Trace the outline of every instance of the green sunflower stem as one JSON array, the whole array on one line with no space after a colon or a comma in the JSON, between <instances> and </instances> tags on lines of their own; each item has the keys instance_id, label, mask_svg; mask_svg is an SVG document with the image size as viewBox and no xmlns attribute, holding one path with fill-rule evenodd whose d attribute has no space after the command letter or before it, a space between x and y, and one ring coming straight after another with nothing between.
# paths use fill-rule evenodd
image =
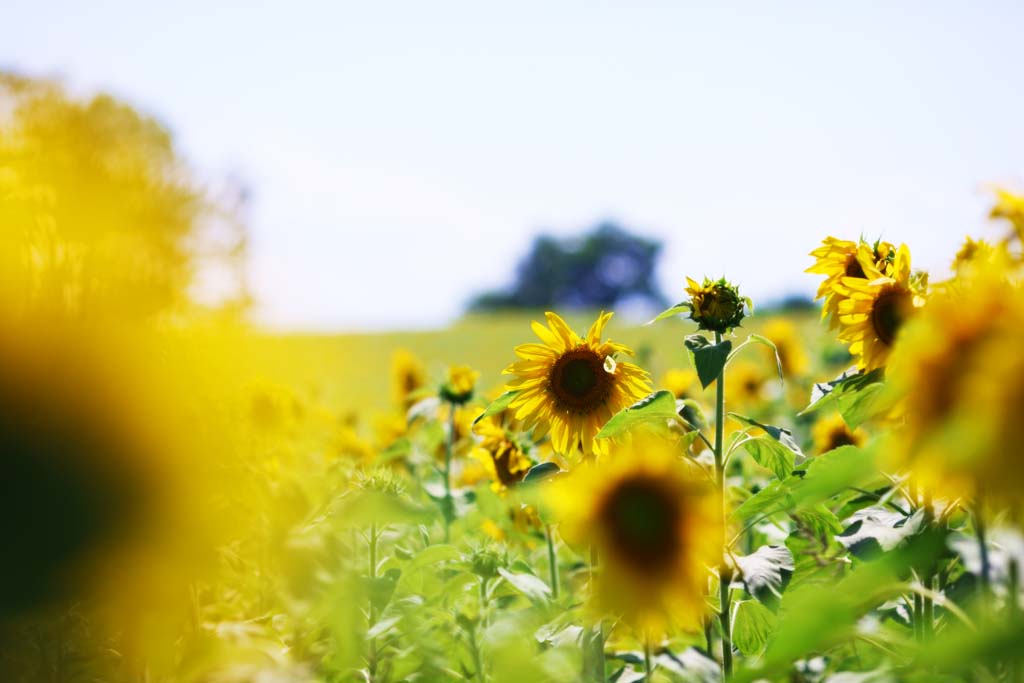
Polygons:
<instances>
[{"instance_id":1,"label":"green sunflower stem","mask_svg":"<svg viewBox=\"0 0 1024 683\"><path fill-rule=\"evenodd\" d=\"M652 650L649 636L645 636L644 645L644 670L645 674L644 679L645 683L650 683L652 680Z\"/></svg>"},{"instance_id":2,"label":"green sunflower stem","mask_svg":"<svg viewBox=\"0 0 1024 683\"><path fill-rule=\"evenodd\" d=\"M378 536L376 523L372 523L368 539L368 575L373 586L377 577L377 566ZM369 644L369 651L368 672L371 681L377 681L377 674L378 656L376 639L372 638ZM376 621L376 610L373 601L373 591L371 590L370 602L368 611L369 619L369 628L373 627Z\"/></svg>"},{"instance_id":3,"label":"green sunflower stem","mask_svg":"<svg viewBox=\"0 0 1024 683\"><path fill-rule=\"evenodd\" d=\"M989 600L991 584L991 570L986 537L986 528L981 508L980 501L975 507L973 511L974 523L979 549L981 568L981 576L980 576L983 600Z\"/></svg>"},{"instance_id":4,"label":"green sunflower stem","mask_svg":"<svg viewBox=\"0 0 1024 683\"><path fill-rule=\"evenodd\" d=\"M445 448L444 487L444 507L443 514L445 529L445 543L450 542L450 528L451 518L454 507L451 489L451 465L455 436L455 420L456 404L449 402L449 410L448 431Z\"/></svg>"},{"instance_id":5,"label":"green sunflower stem","mask_svg":"<svg viewBox=\"0 0 1024 683\"><path fill-rule=\"evenodd\" d=\"M725 390L724 385L725 369L723 365L716 380L716 413L715 428L716 436L714 453L715 459L716 482L722 513L722 521L721 536L724 544L727 520L724 453ZM730 602L729 577L731 573L728 568L723 554L723 560L719 570L720 604L719 617L722 635L722 669L724 682L731 680L733 671L731 627L730 622ZM722 332L715 332L715 344L722 344Z\"/></svg>"},{"instance_id":6,"label":"green sunflower stem","mask_svg":"<svg viewBox=\"0 0 1024 683\"><path fill-rule=\"evenodd\" d=\"M552 530L550 525L544 524L547 546L550 583L552 597L555 601L559 598L559 581L557 561Z\"/></svg>"}]
</instances>

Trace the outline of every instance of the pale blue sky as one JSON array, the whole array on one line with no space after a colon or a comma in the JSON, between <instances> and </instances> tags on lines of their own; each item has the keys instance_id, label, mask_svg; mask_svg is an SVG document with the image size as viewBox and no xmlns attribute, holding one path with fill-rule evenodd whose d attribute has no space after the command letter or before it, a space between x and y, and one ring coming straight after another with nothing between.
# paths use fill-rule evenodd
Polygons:
<instances>
[{"instance_id":1,"label":"pale blue sky","mask_svg":"<svg viewBox=\"0 0 1024 683\"><path fill-rule=\"evenodd\" d=\"M943 271L965 233L996 235L984 218L992 182L1024 187L1024 2L594 3L572 2L410 2L226 3L51 2L4 0L0 12L0 65L36 75L60 75L77 90L108 89L169 123L188 158L209 178L238 171L254 189L252 274L263 320L277 327L335 329L440 325L456 316L473 290L506 282L533 235L542 229L569 234L607 217L667 241L660 277L670 298L681 295L685 275L729 275L757 300L815 289L806 254L825 234L878 236L910 244L916 266Z\"/></svg>"}]
</instances>

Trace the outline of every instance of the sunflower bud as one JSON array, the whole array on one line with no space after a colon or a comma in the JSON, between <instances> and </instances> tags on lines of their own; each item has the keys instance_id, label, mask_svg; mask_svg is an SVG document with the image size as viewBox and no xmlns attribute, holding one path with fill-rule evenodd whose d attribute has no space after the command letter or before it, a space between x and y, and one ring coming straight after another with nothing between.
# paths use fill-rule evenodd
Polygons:
<instances>
[{"instance_id":1,"label":"sunflower bud","mask_svg":"<svg viewBox=\"0 0 1024 683\"><path fill-rule=\"evenodd\" d=\"M485 579L490 579L498 576L498 570L507 564L507 558L495 548L486 545L473 549L469 559L469 563L473 573Z\"/></svg>"},{"instance_id":2,"label":"sunflower bud","mask_svg":"<svg viewBox=\"0 0 1024 683\"><path fill-rule=\"evenodd\" d=\"M690 318L697 323L701 329L723 333L739 326L745 315L745 307L752 307L749 298L740 296L737 286L730 283L724 278L715 281L705 278L703 284L699 284L688 277L687 293L691 296L688 305L691 311Z\"/></svg>"},{"instance_id":3,"label":"sunflower bud","mask_svg":"<svg viewBox=\"0 0 1024 683\"><path fill-rule=\"evenodd\" d=\"M462 405L469 401L472 397L476 380L479 376L478 372L467 366L450 366L446 382L441 386L440 395L443 400L456 405Z\"/></svg>"}]
</instances>

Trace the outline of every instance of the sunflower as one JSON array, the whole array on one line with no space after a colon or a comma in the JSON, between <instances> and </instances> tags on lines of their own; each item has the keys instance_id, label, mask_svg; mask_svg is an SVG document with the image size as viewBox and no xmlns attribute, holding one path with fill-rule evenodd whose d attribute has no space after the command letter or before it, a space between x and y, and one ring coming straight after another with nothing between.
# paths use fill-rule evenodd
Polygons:
<instances>
[{"instance_id":1,"label":"sunflower","mask_svg":"<svg viewBox=\"0 0 1024 683\"><path fill-rule=\"evenodd\" d=\"M731 403L741 410L747 410L758 407L766 400L769 383L773 376L777 379L777 375L769 374L760 363L737 359L729 364L729 370L726 374L726 392Z\"/></svg>"},{"instance_id":2,"label":"sunflower","mask_svg":"<svg viewBox=\"0 0 1024 683\"><path fill-rule=\"evenodd\" d=\"M468 366L449 366L447 374L447 380L441 385L440 394L442 399L452 404L462 405L472 399L476 381L479 377L479 373Z\"/></svg>"},{"instance_id":3,"label":"sunflower","mask_svg":"<svg viewBox=\"0 0 1024 683\"><path fill-rule=\"evenodd\" d=\"M839 303L850 295L842 280L846 278L867 279L866 268L887 273L888 265L894 257L895 251L894 246L886 242L878 241L872 246L862 240L858 242L838 239L830 236L823 241L823 245L810 253L817 261L804 272L826 275L816 294L816 299L823 298L822 320L829 320L830 330L839 326Z\"/></svg>"},{"instance_id":4,"label":"sunflower","mask_svg":"<svg viewBox=\"0 0 1024 683\"><path fill-rule=\"evenodd\" d=\"M611 456L605 463L586 462L566 476L553 479L543 493L566 541L595 548L601 562L591 600L599 614L619 616L644 635L656 637L672 626L697 627L706 609L703 597L708 579L708 568L717 565L722 559L721 518L720 506L703 474L679 458L676 441L647 434L613 444Z\"/></svg>"},{"instance_id":5,"label":"sunflower","mask_svg":"<svg viewBox=\"0 0 1024 683\"><path fill-rule=\"evenodd\" d=\"M910 323L893 353L887 372L887 390L901 402L902 429L891 437L892 467L910 472L921 486L955 497L970 497L984 491L985 497L1019 505L1019 491L1024 484L1018 449L1011 446L1019 441L1019 407L1024 404L1024 355L1020 350L1020 341L1024 336L1024 305L1020 288L1011 284L995 272L978 276L956 290L945 290L936 295L918 318Z\"/></svg>"},{"instance_id":6,"label":"sunflower","mask_svg":"<svg viewBox=\"0 0 1024 683\"><path fill-rule=\"evenodd\" d=\"M807 372L808 359L800 339L800 334L791 321L780 317L771 319L764 324L762 334L775 344L784 375L788 379L794 377L801 377ZM775 360L769 349L764 349L770 353L768 360L774 365Z\"/></svg>"},{"instance_id":7,"label":"sunflower","mask_svg":"<svg viewBox=\"0 0 1024 683\"><path fill-rule=\"evenodd\" d=\"M811 434L815 453L820 455L840 447L849 445L862 446L868 437L862 429L851 430L840 414L834 413L817 421L811 428Z\"/></svg>"},{"instance_id":8,"label":"sunflower","mask_svg":"<svg viewBox=\"0 0 1024 683\"><path fill-rule=\"evenodd\" d=\"M888 275L870 264L860 261L865 270L866 278L843 277L840 285L849 292L849 297L839 302L840 340L848 343L850 353L857 357L858 367L869 370L884 366L901 328L925 302L920 290L911 280L909 248L901 244Z\"/></svg>"},{"instance_id":9,"label":"sunflower","mask_svg":"<svg viewBox=\"0 0 1024 683\"><path fill-rule=\"evenodd\" d=\"M394 403L403 408L408 408L416 399L416 392L423 388L426 380L426 373L424 367L417 357L407 350L401 349L394 352L391 363L392 393Z\"/></svg>"},{"instance_id":10,"label":"sunflower","mask_svg":"<svg viewBox=\"0 0 1024 683\"><path fill-rule=\"evenodd\" d=\"M676 399L693 398L702 394L702 390L699 384L697 374L693 369L688 369L671 368L663 376L661 380L661 385L673 394Z\"/></svg>"},{"instance_id":11,"label":"sunflower","mask_svg":"<svg viewBox=\"0 0 1024 683\"><path fill-rule=\"evenodd\" d=\"M505 387L518 393L509 406L528 429L534 429L534 440L538 440L549 431L555 451L565 456L580 450L587 455L604 452L608 446L595 440L595 435L614 414L651 393L650 379L647 373L634 364L615 360L617 354L634 355L629 347L609 340L601 342L601 333L613 314L602 312L584 337L577 336L556 313L547 312L548 328L534 321L531 328L543 343L527 343L514 349L520 360L505 368L504 373L515 376Z\"/></svg>"},{"instance_id":12,"label":"sunflower","mask_svg":"<svg viewBox=\"0 0 1024 683\"><path fill-rule=\"evenodd\" d=\"M1018 239L1024 243L1024 195L1016 194L1003 189L996 190L997 200L990 213L990 217L994 219L1001 218L1010 222Z\"/></svg>"},{"instance_id":13,"label":"sunflower","mask_svg":"<svg viewBox=\"0 0 1024 683\"><path fill-rule=\"evenodd\" d=\"M498 421L493 416L481 420L473 428L476 433L483 437L480 443L472 452L471 456L483 465L484 471L492 481L492 488L498 493L517 484L523 479L533 464L516 442L512 440Z\"/></svg>"}]
</instances>

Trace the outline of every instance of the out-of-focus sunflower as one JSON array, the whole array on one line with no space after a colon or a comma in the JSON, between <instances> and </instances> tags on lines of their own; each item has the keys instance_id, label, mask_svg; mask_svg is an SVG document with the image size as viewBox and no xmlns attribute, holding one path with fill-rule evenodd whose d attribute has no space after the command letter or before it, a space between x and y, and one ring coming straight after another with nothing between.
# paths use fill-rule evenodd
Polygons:
<instances>
[{"instance_id":1,"label":"out-of-focus sunflower","mask_svg":"<svg viewBox=\"0 0 1024 683\"><path fill-rule=\"evenodd\" d=\"M1024 470L1019 461L1019 449L1011 446L1019 441L1020 406L1024 404L1024 357L1020 345L1024 335L1024 304L1021 289L994 272L985 277L978 276L956 290L945 290L936 295L918 318L911 322L897 345L887 371L887 386L893 397L901 400L902 428L891 437L895 443L886 450L893 457L892 467L910 472L922 487L935 490L952 498L978 495L1019 506L1019 493L1024 484Z\"/></svg>"},{"instance_id":2,"label":"out-of-focus sunflower","mask_svg":"<svg viewBox=\"0 0 1024 683\"><path fill-rule=\"evenodd\" d=\"M610 459L586 462L566 476L551 480L544 494L567 542L595 548L601 561L592 602L599 614L620 616L641 633L655 638L670 627L697 628L706 610L704 599L709 567L717 565L722 559L721 509L703 474L679 458L677 444L672 440L645 434L613 445Z\"/></svg>"},{"instance_id":3,"label":"out-of-focus sunflower","mask_svg":"<svg viewBox=\"0 0 1024 683\"><path fill-rule=\"evenodd\" d=\"M455 365L448 368L446 381L442 384L440 392L441 398L450 403L460 405L465 403L472 398L479 373L469 366Z\"/></svg>"},{"instance_id":4,"label":"out-of-focus sunflower","mask_svg":"<svg viewBox=\"0 0 1024 683\"><path fill-rule=\"evenodd\" d=\"M1002 189L996 190L997 200L990 213L990 217L1006 219L1011 223L1018 240L1024 242L1024 196Z\"/></svg>"},{"instance_id":5,"label":"out-of-focus sunflower","mask_svg":"<svg viewBox=\"0 0 1024 683\"><path fill-rule=\"evenodd\" d=\"M773 377L777 380L777 374L770 374L761 364L747 360L737 359L730 363L726 376L726 393L731 404L742 411L757 407L765 401L769 384Z\"/></svg>"},{"instance_id":6,"label":"out-of-focus sunflower","mask_svg":"<svg viewBox=\"0 0 1024 683\"><path fill-rule=\"evenodd\" d=\"M677 399L694 398L702 394L698 379L697 373L691 369L671 368L663 376L661 380L661 386L672 393Z\"/></svg>"},{"instance_id":7,"label":"out-of-focus sunflower","mask_svg":"<svg viewBox=\"0 0 1024 683\"><path fill-rule=\"evenodd\" d=\"M528 428L534 428L535 441L550 430L551 440L557 453L568 455L579 450L587 455L604 452L608 447L593 437L615 413L651 393L650 378L646 372L632 363L616 360L615 355L633 353L629 347L610 341L601 341L601 333L613 314L601 313L584 338L578 335L555 313L547 312L548 328L534 321L531 328L543 343L527 343L514 349L520 360L505 368L504 373L514 375L505 388L519 392L510 405L517 419L523 420Z\"/></svg>"},{"instance_id":8,"label":"out-of-focus sunflower","mask_svg":"<svg viewBox=\"0 0 1024 683\"><path fill-rule=\"evenodd\" d=\"M960 274L979 263L984 263L989 261L993 257L994 247L983 239L975 240L967 235L963 244L955 256L952 266L954 273Z\"/></svg>"},{"instance_id":9,"label":"out-of-focus sunflower","mask_svg":"<svg viewBox=\"0 0 1024 683\"><path fill-rule=\"evenodd\" d=\"M862 240L858 242L838 239L830 236L823 240L823 245L810 253L817 261L804 272L827 276L820 285L815 298L824 298L822 313L822 320L829 320L830 330L839 327L839 304L850 294L842 282L844 278L868 279L866 268L872 268L883 273L888 273L888 265L895 258L895 248L890 243L879 241L872 245Z\"/></svg>"},{"instance_id":10,"label":"out-of-focus sunflower","mask_svg":"<svg viewBox=\"0 0 1024 683\"><path fill-rule=\"evenodd\" d=\"M484 466L485 471L492 481L492 488L496 491L501 491L520 483L533 464L516 442L510 438L503 427L492 417L487 417L474 425L474 431L483 438L471 455Z\"/></svg>"},{"instance_id":11,"label":"out-of-focus sunflower","mask_svg":"<svg viewBox=\"0 0 1024 683\"><path fill-rule=\"evenodd\" d=\"M839 339L849 344L849 352L857 357L858 368L870 370L884 366L902 327L924 303L923 293L911 280L909 248L901 244L888 275L870 264L863 263L867 278L843 277L842 284L849 292L849 297L839 302L839 317L841 328Z\"/></svg>"},{"instance_id":12,"label":"out-of-focus sunflower","mask_svg":"<svg viewBox=\"0 0 1024 683\"><path fill-rule=\"evenodd\" d=\"M820 419L812 426L811 431L814 452L819 455L846 445L862 446L868 437L862 428L851 430L840 414L834 413Z\"/></svg>"},{"instance_id":13,"label":"out-of-focus sunflower","mask_svg":"<svg viewBox=\"0 0 1024 683\"><path fill-rule=\"evenodd\" d=\"M808 360L796 326L790 321L784 318L778 317L771 319L765 323L761 333L775 344L784 375L787 379L801 377L807 372ZM770 363L775 364L774 353L768 359ZM770 353L771 349L765 349Z\"/></svg>"},{"instance_id":14,"label":"out-of-focus sunflower","mask_svg":"<svg viewBox=\"0 0 1024 683\"><path fill-rule=\"evenodd\" d=\"M416 392L424 387L426 380L426 372L421 362L416 356L406 349L399 349L393 353L391 365L392 387L392 395L395 405L406 409L416 400Z\"/></svg>"}]
</instances>

